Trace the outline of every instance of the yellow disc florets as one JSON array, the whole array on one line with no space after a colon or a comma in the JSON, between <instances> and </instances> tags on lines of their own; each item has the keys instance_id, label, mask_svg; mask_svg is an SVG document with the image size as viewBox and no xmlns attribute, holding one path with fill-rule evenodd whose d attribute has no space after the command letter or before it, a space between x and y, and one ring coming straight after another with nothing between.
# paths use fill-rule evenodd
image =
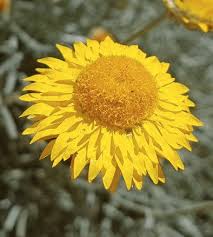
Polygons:
<instances>
[{"instance_id":1,"label":"yellow disc florets","mask_svg":"<svg viewBox=\"0 0 213 237\"><path fill-rule=\"evenodd\" d=\"M126 129L133 127L152 114L157 102L157 93L156 84L150 73L146 70L142 64L134 59L123 56L109 56L100 58L93 63L87 66L80 74L77 79L75 89L75 100L77 108L81 113L86 115L91 119L93 119L101 124L106 125L111 128Z\"/></svg>"}]
</instances>

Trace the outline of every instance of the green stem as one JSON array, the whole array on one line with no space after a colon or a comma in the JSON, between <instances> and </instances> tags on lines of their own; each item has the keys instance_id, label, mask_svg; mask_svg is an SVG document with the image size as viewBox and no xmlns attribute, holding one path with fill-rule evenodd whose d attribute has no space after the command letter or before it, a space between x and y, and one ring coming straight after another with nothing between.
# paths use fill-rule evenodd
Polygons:
<instances>
[{"instance_id":1,"label":"green stem","mask_svg":"<svg viewBox=\"0 0 213 237\"><path fill-rule=\"evenodd\" d=\"M137 38L145 34L150 31L154 28L158 26L163 20L167 18L168 14L168 12L166 11L164 12L160 16L149 23L142 29L129 36L129 37L122 42L125 44L127 44L131 42Z\"/></svg>"}]
</instances>

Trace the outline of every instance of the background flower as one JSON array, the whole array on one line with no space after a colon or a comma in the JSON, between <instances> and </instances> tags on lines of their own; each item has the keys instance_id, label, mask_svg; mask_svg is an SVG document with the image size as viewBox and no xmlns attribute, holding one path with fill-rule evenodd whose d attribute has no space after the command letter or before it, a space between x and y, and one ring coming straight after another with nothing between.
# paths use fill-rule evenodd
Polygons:
<instances>
[{"instance_id":1,"label":"background flower","mask_svg":"<svg viewBox=\"0 0 213 237\"><path fill-rule=\"evenodd\" d=\"M93 27L89 33L89 38L94 39L92 40L97 40L99 42L103 41L107 36L110 36L113 40L115 37L116 36L112 36L112 34L106 29L102 27L94 27L94 29Z\"/></svg>"},{"instance_id":2,"label":"background flower","mask_svg":"<svg viewBox=\"0 0 213 237\"><path fill-rule=\"evenodd\" d=\"M8 12L10 10L11 2L10 0L0 0L0 12Z\"/></svg>"},{"instance_id":3,"label":"background flower","mask_svg":"<svg viewBox=\"0 0 213 237\"><path fill-rule=\"evenodd\" d=\"M186 25L191 28L196 28L206 32L213 29L213 5L211 0L164 0L165 3L168 8L175 17L179 20L180 20Z\"/></svg>"}]
</instances>

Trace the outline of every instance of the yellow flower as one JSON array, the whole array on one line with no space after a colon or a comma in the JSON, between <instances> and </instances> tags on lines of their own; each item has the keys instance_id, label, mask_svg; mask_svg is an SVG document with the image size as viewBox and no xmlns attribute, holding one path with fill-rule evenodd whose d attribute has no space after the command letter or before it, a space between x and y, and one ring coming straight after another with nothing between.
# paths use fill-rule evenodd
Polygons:
<instances>
[{"instance_id":1,"label":"yellow flower","mask_svg":"<svg viewBox=\"0 0 213 237\"><path fill-rule=\"evenodd\" d=\"M46 64L50 68L39 68L37 74L25 79L27 81L33 82L25 87L23 91L31 91L19 99L35 103L20 116L26 116L34 122L33 126L26 129L23 134L34 134L31 143L41 140L47 140L48 144L41 155L40 160L50 155L54 167L60 162L71 158L71 178L77 178L85 166L88 165L88 182L93 181L100 172L102 174L104 187L109 190L114 192L122 175L128 189L134 186L138 189L142 189L143 177L148 174L154 183L165 182L165 178L161 166L162 159L168 160L176 170L185 168L176 150L184 148L191 150L190 141L197 141L196 137L192 134L193 126L202 126L201 122L190 113L189 107L193 107L194 103L187 96L188 88L180 83L174 82L174 78L167 72L169 64L160 62L156 57L147 57L136 45L128 46L115 43L108 37L103 41L87 40L87 44L79 43L74 43L74 50L61 45L57 45L65 61L50 57L38 60L41 63Z\"/></svg>"},{"instance_id":2,"label":"yellow flower","mask_svg":"<svg viewBox=\"0 0 213 237\"><path fill-rule=\"evenodd\" d=\"M112 39L116 38L108 31L103 27L95 27L93 28L92 28L89 34L90 36L89 38L97 41L100 42L102 41L108 36Z\"/></svg>"},{"instance_id":3,"label":"yellow flower","mask_svg":"<svg viewBox=\"0 0 213 237\"><path fill-rule=\"evenodd\" d=\"M208 31L213 29L213 1L211 0L163 0L168 8L172 13L174 15L179 19L185 24L191 28L198 28L205 32L209 32Z\"/></svg>"},{"instance_id":4,"label":"yellow flower","mask_svg":"<svg viewBox=\"0 0 213 237\"><path fill-rule=\"evenodd\" d=\"M11 2L10 0L0 0L0 12L8 12L10 10Z\"/></svg>"}]
</instances>

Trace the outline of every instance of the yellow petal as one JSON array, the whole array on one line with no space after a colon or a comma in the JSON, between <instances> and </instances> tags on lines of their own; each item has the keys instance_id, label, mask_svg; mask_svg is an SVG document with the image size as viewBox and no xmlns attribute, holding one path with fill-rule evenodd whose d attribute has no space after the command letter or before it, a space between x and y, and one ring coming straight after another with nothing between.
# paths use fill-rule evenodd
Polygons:
<instances>
[{"instance_id":1,"label":"yellow petal","mask_svg":"<svg viewBox=\"0 0 213 237\"><path fill-rule=\"evenodd\" d=\"M44 82L50 84L51 82L55 82L69 84L73 84L74 80L75 81L81 70L78 68L66 68L62 70L64 71L58 71L48 68L37 68L36 71L43 74L43 76L46 76L47 78L48 79ZM38 82L40 82L39 80ZM41 82L43 82L42 80Z\"/></svg>"},{"instance_id":2,"label":"yellow petal","mask_svg":"<svg viewBox=\"0 0 213 237\"><path fill-rule=\"evenodd\" d=\"M179 106L169 103L170 102L159 101L158 103L161 108L168 111L177 112L182 110L183 109Z\"/></svg>"},{"instance_id":3,"label":"yellow petal","mask_svg":"<svg viewBox=\"0 0 213 237\"><path fill-rule=\"evenodd\" d=\"M62 122L58 127L58 130L62 133L68 131L68 130L72 131L73 129L71 128L82 121L82 118L80 117L72 116L70 117L69 117L65 119ZM74 130L73 133L71 133L72 138L76 137L74 135Z\"/></svg>"},{"instance_id":4,"label":"yellow petal","mask_svg":"<svg viewBox=\"0 0 213 237\"><path fill-rule=\"evenodd\" d=\"M148 143L145 137L143 132L141 130L139 136L133 129L134 138L135 138L137 143L139 147L142 151L144 150L146 154L153 162L158 163L158 159L154 148L152 140L151 140L149 136L148 140L149 139Z\"/></svg>"},{"instance_id":5,"label":"yellow petal","mask_svg":"<svg viewBox=\"0 0 213 237\"><path fill-rule=\"evenodd\" d=\"M176 115L176 113L172 112L159 109L156 109L154 112L156 115L167 119L170 120L174 120Z\"/></svg>"},{"instance_id":6,"label":"yellow petal","mask_svg":"<svg viewBox=\"0 0 213 237\"><path fill-rule=\"evenodd\" d=\"M190 90L184 85L180 83L174 82L172 83L161 88L160 87L160 91L166 91L164 92L169 91L171 93L180 94L184 94Z\"/></svg>"},{"instance_id":7,"label":"yellow petal","mask_svg":"<svg viewBox=\"0 0 213 237\"><path fill-rule=\"evenodd\" d=\"M48 105L49 104L42 103L38 103L36 104L35 104L30 107L21 114L20 117L24 117L32 114L41 115L49 116L53 111L54 109L53 107Z\"/></svg>"},{"instance_id":8,"label":"yellow petal","mask_svg":"<svg viewBox=\"0 0 213 237\"><path fill-rule=\"evenodd\" d=\"M55 159L54 160L52 166L53 167L54 167L60 163L63 159L63 153Z\"/></svg>"},{"instance_id":9,"label":"yellow petal","mask_svg":"<svg viewBox=\"0 0 213 237\"><path fill-rule=\"evenodd\" d=\"M208 25L204 23L199 23L199 25L202 31L203 30L204 32L208 32Z\"/></svg>"},{"instance_id":10,"label":"yellow petal","mask_svg":"<svg viewBox=\"0 0 213 237\"><path fill-rule=\"evenodd\" d=\"M153 56L146 58L145 62L145 66L152 75L155 76L161 72L162 68L161 64L158 59L157 57Z\"/></svg>"},{"instance_id":11,"label":"yellow petal","mask_svg":"<svg viewBox=\"0 0 213 237\"><path fill-rule=\"evenodd\" d=\"M38 129L37 126L39 123L40 122L37 122L33 124L30 128L26 128L22 133L22 135L29 135L35 133L36 133L37 129Z\"/></svg>"},{"instance_id":12,"label":"yellow petal","mask_svg":"<svg viewBox=\"0 0 213 237\"><path fill-rule=\"evenodd\" d=\"M134 168L137 172L138 174L142 176L142 175L146 175L147 172L145 166L144 158L144 154L140 153L139 155L134 158L133 163Z\"/></svg>"},{"instance_id":13,"label":"yellow petal","mask_svg":"<svg viewBox=\"0 0 213 237\"><path fill-rule=\"evenodd\" d=\"M52 150L51 156L51 160L53 160L64 150L65 150L68 145L68 141L70 138L70 132L65 132L60 134L58 134L60 135L56 138L55 143Z\"/></svg>"},{"instance_id":14,"label":"yellow petal","mask_svg":"<svg viewBox=\"0 0 213 237\"><path fill-rule=\"evenodd\" d=\"M20 100L28 102L32 102L38 100L32 96L32 93L28 94L26 94L19 97Z\"/></svg>"},{"instance_id":15,"label":"yellow petal","mask_svg":"<svg viewBox=\"0 0 213 237\"><path fill-rule=\"evenodd\" d=\"M162 169L160 165L158 165L158 179L160 182L165 183L165 177Z\"/></svg>"},{"instance_id":16,"label":"yellow petal","mask_svg":"<svg viewBox=\"0 0 213 237\"><path fill-rule=\"evenodd\" d=\"M63 119L63 115L59 115L53 114L49 116L50 117L45 118L38 123L37 127L37 131L41 131L41 130L45 129L54 124L58 125L64 118Z\"/></svg>"},{"instance_id":17,"label":"yellow petal","mask_svg":"<svg viewBox=\"0 0 213 237\"><path fill-rule=\"evenodd\" d=\"M105 129L103 128L101 128L101 132L102 136L100 144L100 151L104 151L106 149L109 153L110 151L111 142L112 138L112 134Z\"/></svg>"},{"instance_id":18,"label":"yellow petal","mask_svg":"<svg viewBox=\"0 0 213 237\"><path fill-rule=\"evenodd\" d=\"M88 38L87 42L87 46L88 48L86 53L86 57L91 60L94 61L98 59L100 57L99 53L99 49L100 45L98 41L93 40L89 40Z\"/></svg>"},{"instance_id":19,"label":"yellow petal","mask_svg":"<svg viewBox=\"0 0 213 237\"><path fill-rule=\"evenodd\" d=\"M45 158L51 154L52 148L55 142L55 140L50 141L48 144L47 144L45 148L41 154L39 160L40 158L40 160Z\"/></svg>"},{"instance_id":20,"label":"yellow petal","mask_svg":"<svg viewBox=\"0 0 213 237\"><path fill-rule=\"evenodd\" d=\"M134 183L136 188L139 190L141 190L143 186L143 176L139 175L134 169L133 178L133 183Z\"/></svg>"},{"instance_id":21,"label":"yellow petal","mask_svg":"<svg viewBox=\"0 0 213 237\"><path fill-rule=\"evenodd\" d=\"M65 61L70 62L70 59L73 58L73 54L74 54L72 49L68 47L58 44L56 44L56 46L61 53L65 60Z\"/></svg>"},{"instance_id":22,"label":"yellow petal","mask_svg":"<svg viewBox=\"0 0 213 237\"><path fill-rule=\"evenodd\" d=\"M161 73L159 74L155 77L155 78L157 82L158 86L158 87L162 87L171 83L174 81L174 77L173 79L170 74L166 73Z\"/></svg>"},{"instance_id":23,"label":"yellow petal","mask_svg":"<svg viewBox=\"0 0 213 237\"><path fill-rule=\"evenodd\" d=\"M71 100L73 96L71 95L73 94L61 95L51 95L50 93L46 95L42 95L41 93L28 93L30 94L26 94L18 98L21 100L31 102L38 101L36 102L49 101L54 101L56 102L67 101Z\"/></svg>"},{"instance_id":24,"label":"yellow petal","mask_svg":"<svg viewBox=\"0 0 213 237\"><path fill-rule=\"evenodd\" d=\"M79 143L82 138L85 134L81 132L81 134L79 134L79 136L75 138L70 141L69 142L67 147L64 153L63 159L66 160L70 158L72 154L76 153L77 152L81 149L86 146L87 141L84 141L86 142L79 144L81 143Z\"/></svg>"},{"instance_id":25,"label":"yellow petal","mask_svg":"<svg viewBox=\"0 0 213 237\"><path fill-rule=\"evenodd\" d=\"M94 52L99 52L99 49L100 45L98 41L94 40L87 39L87 46L91 48L93 51Z\"/></svg>"},{"instance_id":26,"label":"yellow petal","mask_svg":"<svg viewBox=\"0 0 213 237\"><path fill-rule=\"evenodd\" d=\"M134 149L133 141L125 134L127 133L114 132L113 135L113 144L115 148L117 147L119 148L121 152L124 157L130 155L128 156L133 157L135 156Z\"/></svg>"},{"instance_id":27,"label":"yellow petal","mask_svg":"<svg viewBox=\"0 0 213 237\"><path fill-rule=\"evenodd\" d=\"M113 179L111 185L108 190L111 192L115 192L118 186L120 178L120 173L119 169L116 169Z\"/></svg>"},{"instance_id":28,"label":"yellow petal","mask_svg":"<svg viewBox=\"0 0 213 237\"><path fill-rule=\"evenodd\" d=\"M138 61L143 64L144 63L146 59L145 60L146 55L145 53L141 51L138 47L138 45L132 45L127 47L126 45L125 47L121 49L122 55L124 52L125 56L130 57Z\"/></svg>"},{"instance_id":29,"label":"yellow petal","mask_svg":"<svg viewBox=\"0 0 213 237\"><path fill-rule=\"evenodd\" d=\"M185 135L187 139L194 142L198 142L198 139L192 134L187 134Z\"/></svg>"},{"instance_id":30,"label":"yellow petal","mask_svg":"<svg viewBox=\"0 0 213 237\"><path fill-rule=\"evenodd\" d=\"M51 96L51 93L47 93L43 94L39 94L41 95L36 94L35 96L38 101L40 100L43 101L51 101L49 102L54 101L58 102L63 101L70 101L72 99L73 95L71 93L69 94L62 95L60 94L56 95L52 94Z\"/></svg>"},{"instance_id":31,"label":"yellow petal","mask_svg":"<svg viewBox=\"0 0 213 237\"><path fill-rule=\"evenodd\" d=\"M28 91L41 92L48 92L48 88L51 87L43 83L32 83L28 85L23 88L23 91L27 91L28 89Z\"/></svg>"},{"instance_id":32,"label":"yellow petal","mask_svg":"<svg viewBox=\"0 0 213 237\"><path fill-rule=\"evenodd\" d=\"M41 131L36 133L36 134L30 142L30 144L31 144L37 141L42 140L47 140L51 137L55 137L56 136L61 132L56 129L49 129L47 130Z\"/></svg>"},{"instance_id":33,"label":"yellow petal","mask_svg":"<svg viewBox=\"0 0 213 237\"><path fill-rule=\"evenodd\" d=\"M89 168L88 177L88 181L91 182L95 179L100 172L103 167L103 158L102 153L99 158L97 160L93 158L94 159L90 159Z\"/></svg>"},{"instance_id":34,"label":"yellow petal","mask_svg":"<svg viewBox=\"0 0 213 237\"><path fill-rule=\"evenodd\" d=\"M116 168L111 164L106 170L104 175L103 178L103 183L105 188L108 189L109 189L111 185L115 174Z\"/></svg>"},{"instance_id":35,"label":"yellow petal","mask_svg":"<svg viewBox=\"0 0 213 237\"><path fill-rule=\"evenodd\" d=\"M204 125L203 122L198 119L198 118L191 114L188 114L188 118L190 122L191 125L196 126L203 126Z\"/></svg>"},{"instance_id":36,"label":"yellow petal","mask_svg":"<svg viewBox=\"0 0 213 237\"><path fill-rule=\"evenodd\" d=\"M162 72L166 73L168 70L170 66L170 64L168 63L162 62L161 64L161 68Z\"/></svg>"},{"instance_id":37,"label":"yellow petal","mask_svg":"<svg viewBox=\"0 0 213 237\"><path fill-rule=\"evenodd\" d=\"M78 151L77 155L73 158L73 178L75 179L79 176L81 172L88 162L88 160L86 156L86 149L81 149L83 150Z\"/></svg>"},{"instance_id":38,"label":"yellow petal","mask_svg":"<svg viewBox=\"0 0 213 237\"><path fill-rule=\"evenodd\" d=\"M87 48L86 45L81 42L76 42L78 43L74 43L75 55L76 57L81 59L85 60L85 53Z\"/></svg>"},{"instance_id":39,"label":"yellow petal","mask_svg":"<svg viewBox=\"0 0 213 237\"><path fill-rule=\"evenodd\" d=\"M101 55L105 56L109 56L113 54L113 52L117 52L116 53L116 55L120 55L119 54L115 47L116 47L116 46L113 41L112 41L110 37L106 37L105 40L101 41L100 45L100 49L99 50ZM114 51L113 50L114 48Z\"/></svg>"},{"instance_id":40,"label":"yellow petal","mask_svg":"<svg viewBox=\"0 0 213 237\"><path fill-rule=\"evenodd\" d=\"M39 122L39 121L44 119L47 117L43 115L30 115L26 117L28 118L26 119L28 119L34 122Z\"/></svg>"},{"instance_id":41,"label":"yellow petal","mask_svg":"<svg viewBox=\"0 0 213 237\"><path fill-rule=\"evenodd\" d=\"M143 124L143 126L145 130L154 140L159 146L160 144L161 150L161 154L162 154L164 158L168 159L175 169L182 165L182 162L179 157L177 157L175 153L168 144L165 140L161 135L155 125L150 122L147 121L147 122ZM159 153L159 150L155 145L155 151L156 149Z\"/></svg>"},{"instance_id":42,"label":"yellow petal","mask_svg":"<svg viewBox=\"0 0 213 237\"><path fill-rule=\"evenodd\" d=\"M184 165L179 155L176 151L173 151L173 155L177 163L179 169L184 170Z\"/></svg>"},{"instance_id":43,"label":"yellow petal","mask_svg":"<svg viewBox=\"0 0 213 237\"><path fill-rule=\"evenodd\" d=\"M158 182L158 173L157 168L156 170L157 165L155 165L151 162L149 158L145 158L147 159L144 159L146 168L148 173L150 177L153 182L153 183L157 184Z\"/></svg>"},{"instance_id":44,"label":"yellow petal","mask_svg":"<svg viewBox=\"0 0 213 237\"><path fill-rule=\"evenodd\" d=\"M118 154L116 154L115 158L117 162L119 168L122 174L128 190L131 188L133 176L133 165L131 161L126 157L123 158L118 156Z\"/></svg>"},{"instance_id":45,"label":"yellow petal","mask_svg":"<svg viewBox=\"0 0 213 237\"><path fill-rule=\"evenodd\" d=\"M176 134L168 132L166 129L160 126L159 125L159 129L162 135L162 136L169 145L175 149L179 149L183 147L181 146L180 146L178 141L180 136L179 136ZM189 148L188 146L189 150L191 150L190 147Z\"/></svg>"},{"instance_id":46,"label":"yellow petal","mask_svg":"<svg viewBox=\"0 0 213 237\"><path fill-rule=\"evenodd\" d=\"M98 137L99 139L100 129L98 129L94 131L91 135L89 139L87 151L87 154L88 158L92 158L96 156L97 146L98 141L99 143Z\"/></svg>"},{"instance_id":47,"label":"yellow petal","mask_svg":"<svg viewBox=\"0 0 213 237\"><path fill-rule=\"evenodd\" d=\"M42 92L46 93L53 92L57 92L65 94L68 93L72 93L73 91L73 86L69 85L64 85L60 84L52 83L52 85L49 85L42 83L35 82L37 83L33 83L23 88L24 91L29 90L29 91Z\"/></svg>"},{"instance_id":48,"label":"yellow petal","mask_svg":"<svg viewBox=\"0 0 213 237\"><path fill-rule=\"evenodd\" d=\"M47 58L38 59L37 61L40 63L45 64L51 68L54 69L58 70L62 70L68 67L68 64L65 62L59 59L51 57L45 57Z\"/></svg>"},{"instance_id":49,"label":"yellow petal","mask_svg":"<svg viewBox=\"0 0 213 237\"><path fill-rule=\"evenodd\" d=\"M85 142L88 142L89 141L90 135L93 131L91 127L86 123L81 122L77 122L76 124L72 126L69 130L71 133L71 139L77 139L79 140L79 144L77 145L81 145L80 144L83 138L83 141L86 135L86 138L87 138ZM79 120L83 118L79 117ZM88 135L89 135L88 138L87 135Z\"/></svg>"},{"instance_id":50,"label":"yellow petal","mask_svg":"<svg viewBox=\"0 0 213 237\"><path fill-rule=\"evenodd\" d=\"M29 81L40 82L45 83L49 80L48 79L45 75L37 74L23 79L25 81Z\"/></svg>"}]
</instances>

